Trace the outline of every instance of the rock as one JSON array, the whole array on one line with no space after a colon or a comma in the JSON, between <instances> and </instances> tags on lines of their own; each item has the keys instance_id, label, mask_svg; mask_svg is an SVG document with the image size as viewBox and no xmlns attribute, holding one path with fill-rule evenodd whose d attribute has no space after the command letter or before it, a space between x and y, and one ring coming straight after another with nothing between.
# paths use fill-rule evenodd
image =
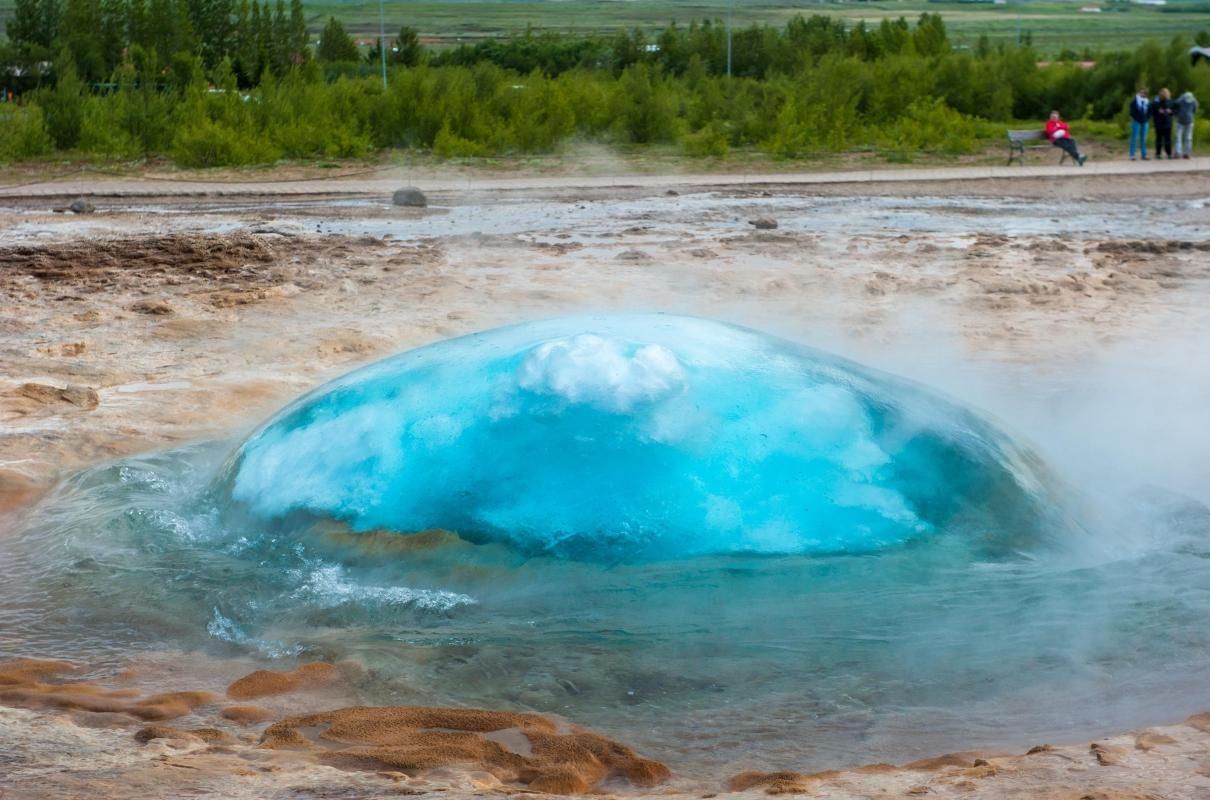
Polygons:
<instances>
[{"instance_id":1,"label":"rock","mask_svg":"<svg viewBox=\"0 0 1210 800\"><path fill-rule=\"evenodd\" d=\"M61 387L37 383L26 383L19 386L18 393L27 398L46 404L51 404L63 402L85 409L95 409L100 401L97 392L90 387L73 384Z\"/></svg>"},{"instance_id":2,"label":"rock","mask_svg":"<svg viewBox=\"0 0 1210 800\"><path fill-rule=\"evenodd\" d=\"M95 208L86 198L78 197L71 202L67 208L72 212L76 214L89 214L94 212Z\"/></svg>"},{"instance_id":3,"label":"rock","mask_svg":"<svg viewBox=\"0 0 1210 800\"><path fill-rule=\"evenodd\" d=\"M626 778L633 786L648 787L664 783L671 775L666 765L644 758L623 744L587 730L536 714L461 708L389 707L353 707L287 718L266 728L259 746L267 750L308 748L307 733L320 727L325 748L313 751L320 762L335 767L370 769L380 772L404 772L453 766L486 771L497 781L524 784L528 790L553 794L579 794L593 791L603 782Z\"/></svg>"},{"instance_id":4,"label":"rock","mask_svg":"<svg viewBox=\"0 0 1210 800\"><path fill-rule=\"evenodd\" d=\"M649 261L653 258L648 254L639 250L631 249L621 252L616 256L617 260L637 262L642 261Z\"/></svg>"},{"instance_id":5,"label":"rock","mask_svg":"<svg viewBox=\"0 0 1210 800\"><path fill-rule=\"evenodd\" d=\"M665 196L672 197L676 197L680 195L680 193L673 189L669 189L665 192Z\"/></svg>"},{"instance_id":6,"label":"rock","mask_svg":"<svg viewBox=\"0 0 1210 800\"><path fill-rule=\"evenodd\" d=\"M211 744L233 744L238 741L229 734L214 728L201 728L186 730L160 725L150 725L142 728L133 735L136 741L144 744L156 739L171 739L198 740Z\"/></svg>"},{"instance_id":7,"label":"rock","mask_svg":"<svg viewBox=\"0 0 1210 800\"><path fill-rule=\"evenodd\" d=\"M427 198L425 194L417 188L412 187L408 187L394 192L392 200L394 205L408 207L427 207Z\"/></svg>"},{"instance_id":8,"label":"rock","mask_svg":"<svg viewBox=\"0 0 1210 800\"><path fill-rule=\"evenodd\" d=\"M788 771L782 771L766 773L752 771L740 773L732 777L728 782L728 789L733 792L763 789L765 793L770 795L793 794L808 794L821 782L820 776Z\"/></svg>"},{"instance_id":9,"label":"rock","mask_svg":"<svg viewBox=\"0 0 1210 800\"><path fill-rule=\"evenodd\" d=\"M1191 716L1183 723L1202 732L1210 732L1210 712L1201 712Z\"/></svg>"},{"instance_id":10,"label":"rock","mask_svg":"<svg viewBox=\"0 0 1210 800\"><path fill-rule=\"evenodd\" d=\"M770 230L778 228L778 223L775 219L768 217L760 217L748 221L755 228L759 230Z\"/></svg>"},{"instance_id":11,"label":"rock","mask_svg":"<svg viewBox=\"0 0 1210 800\"><path fill-rule=\"evenodd\" d=\"M1121 747L1096 743L1090 744L1090 750L1095 757L1098 763L1102 766L1122 766L1126 757L1126 751Z\"/></svg>"},{"instance_id":12,"label":"rock","mask_svg":"<svg viewBox=\"0 0 1210 800\"><path fill-rule=\"evenodd\" d=\"M1146 731L1136 735L1135 741L1135 748L1145 752L1149 751L1160 745L1171 744L1176 743L1176 739L1165 734L1158 733L1151 731Z\"/></svg>"},{"instance_id":13,"label":"rock","mask_svg":"<svg viewBox=\"0 0 1210 800\"><path fill-rule=\"evenodd\" d=\"M130 310L140 313L152 315L169 315L175 312L170 304L163 300L155 299L144 299L136 302L130 306Z\"/></svg>"}]
</instances>

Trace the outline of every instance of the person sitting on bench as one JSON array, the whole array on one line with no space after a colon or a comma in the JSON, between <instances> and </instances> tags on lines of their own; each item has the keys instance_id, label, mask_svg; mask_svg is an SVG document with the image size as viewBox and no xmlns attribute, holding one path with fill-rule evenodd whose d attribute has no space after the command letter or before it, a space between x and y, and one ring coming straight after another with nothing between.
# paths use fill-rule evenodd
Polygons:
<instances>
[{"instance_id":1,"label":"person sitting on bench","mask_svg":"<svg viewBox=\"0 0 1210 800\"><path fill-rule=\"evenodd\" d=\"M1049 120L1046 125L1045 130L1046 135L1053 145L1062 149L1079 165L1083 166L1087 156L1080 153L1075 141L1071 138L1067 123L1062 120L1058 111L1054 110L1050 114Z\"/></svg>"}]
</instances>

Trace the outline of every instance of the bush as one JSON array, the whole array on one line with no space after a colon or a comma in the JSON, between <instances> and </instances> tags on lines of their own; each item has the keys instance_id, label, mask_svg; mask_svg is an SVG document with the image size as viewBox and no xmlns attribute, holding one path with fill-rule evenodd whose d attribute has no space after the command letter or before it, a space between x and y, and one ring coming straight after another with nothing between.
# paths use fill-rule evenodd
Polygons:
<instances>
[{"instance_id":1,"label":"bush","mask_svg":"<svg viewBox=\"0 0 1210 800\"><path fill-rule=\"evenodd\" d=\"M47 130L42 110L36 106L20 106L9 103L0 104L0 161L13 161L33 158L49 152L53 149L53 143Z\"/></svg>"},{"instance_id":2,"label":"bush","mask_svg":"<svg viewBox=\"0 0 1210 800\"><path fill-rule=\"evenodd\" d=\"M206 119L181 128L174 139L171 156L181 166L195 168L248 165L262 163L270 163L277 160L278 154L257 137L251 137Z\"/></svg>"},{"instance_id":3,"label":"bush","mask_svg":"<svg viewBox=\"0 0 1210 800\"><path fill-rule=\"evenodd\" d=\"M725 125L716 121L710 123L695 133L690 133L682 136L681 141L682 150L686 155L694 157L725 157L729 150L729 136Z\"/></svg>"},{"instance_id":4,"label":"bush","mask_svg":"<svg viewBox=\"0 0 1210 800\"><path fill-rule=\"evenodd\" d=\"M57 149L72 149L78 144L84 120L87 101L83 84L78 78L71 57L65 54L56 63L56 84L53 89L37 91L34 96L35 101L42 109L45 116L47 129Z\"/></svg>"},{"instance_id":5,"label":"bush","mask_svg":"<svg viewBox=\"0 0 1210 800\"><path fill-rule=\"evenodd\" d=\"M883 135L882 146L901 153L910 152L932 151L950 154L961 154L974 152L978 147L976 123L945 105L939 98L915 100L908 108L904 116L888 127Z\"/></svg>"},{"instance_id":6,"label":"bush","mask_svg":"<svg viewBox=\"0 0 1210 800\"><path fill-rule=\"evenodd\" d=\"M474 142L453 133L447 121L441 128L435 138L433 146L434 155L444 158L456 158L479 157L487 155L487 147Z\"/></svg>"}]
</instances>

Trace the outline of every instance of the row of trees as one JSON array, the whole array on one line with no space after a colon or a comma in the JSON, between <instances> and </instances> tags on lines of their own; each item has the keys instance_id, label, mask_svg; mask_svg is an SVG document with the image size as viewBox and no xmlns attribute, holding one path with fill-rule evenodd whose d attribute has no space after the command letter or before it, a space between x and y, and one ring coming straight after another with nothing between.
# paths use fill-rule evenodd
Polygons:
<instances>
[{"instance_id":1,"label":"row of trees","mask_svg":"<svg viewBox=\"0 0 1210 800\"><path fill-rule=\"evenodd\" d=\"M197 57L205 69L214 70L224 60L229 61L243 86L255 86L266 73L280 77L307 59L308 33L301 0L276 0L273 6L267 0L39 0L17 0L6 29L10 46L5 54L7 63L39 83L54 76L42 74L44 67L54 59L69 60L77 76L90 83L108 82L136 49L144 55L151 54L166 69L177 56Z\"/></svg>"},{"instance_id":2,"label":"row of trees","mask_svg":"<svg viewBox=\"0 0 1210 800\"><path fill-rule=\"evenodd\" d=\"M925 14L916 25L892 21L869 32L821 17L796 20L776 35L752 74L725 75L726 64L712 61L719 26L702 24L685 29L677 47L666 29L663 46L631 49L631 61L551 66L551 54L578 40L566 37L529 36L442 53L424 53L413 31L403 30L391 53L393 66L387 88L363 60L335 78L331 64L360 54L333 46L349 39L338 23L328 22L316 57L293 62L280 77L273 69L262 70L257 87L245 90L237 59L227 55L210 68L201 55L178 51L165 64L155 49L132 44L112 75L113 91L91 91L67 49L56 65L55 84L26 95L18 107L0 107L0 160L34 156L56 147L120 159L165 154L188 166L261 163L283 158L357 157L385 147L429 148L443 157L550 151L575 138L631 144L674 143L692 155L722 155L733 147L756 148L781 158L854 148L875 148L899 157L923 150L968 153L986 139L1002 139L1005 123L1015 119L1042 120L1053 107L1072 119L1103 120L1103 132L1122 128L1125 102L1140 82L1210 96L1210 68L1189 66L1187 41L1147 42L1130 52L1103 54L1092 69L1063 61L1039 68L1037 54L1028 48L979 48L970 52L951 49L939 17Z\"/></svg>"},{"instance_id":3,"label":"row of trees","mask_svg":"<svg viewBox=\"0 0 1210 800\"><path fill-rule=\"evenodd\" d=\"M661 66L666 74L681 75L698 63L711 75L723 75L728 70L726 25L708 20L684 28L673 23L651 37L641 29L618 32L612 36L578 36L528 32L523 36L464 45L434 55L434 64L467 66L486 61L524 73L539 70L551 76L573 69L608 69L616 74L637 63ZM913 27L904 18L886 19L872 27L861 21L851 28L841 19L823 15L797 16L781 28L755 25L732 32L731 74L738 77L762 78L772 73L793 74L829 55L846 55L869 61L903 53L933 58L950 50L945 24L939 14L923 14Z\"/></svg>"}]
</instances>

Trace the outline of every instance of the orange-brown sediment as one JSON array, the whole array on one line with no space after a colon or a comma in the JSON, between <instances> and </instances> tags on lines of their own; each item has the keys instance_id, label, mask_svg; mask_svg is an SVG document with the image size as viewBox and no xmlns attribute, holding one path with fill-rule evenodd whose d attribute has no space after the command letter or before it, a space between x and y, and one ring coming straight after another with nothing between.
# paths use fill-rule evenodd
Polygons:
<instances>
[{"instance_id":1,"label":"orange-brown sediment","mask_svg":"<svg viewBox=\"0 0 1210 800\"><path fill-rule=\"evenodd\" d=\"M0 662L0 704L32 708L46 708L97 713L119 713L147 721L161 721L186 715L198 706L213 702L217 697L210 692L194 691L163 693L140 698L141 692L135 689L110 689L88 682L62 682L60 678L76 668L70 662L26 659Z\"/></svg>"},{"instance_id":2,"label":"orange-brown sediment","mask_svg":"<svg viewBox=\"0 0 1210 800\"><path fill-rule=\"evenodd\" d=\"M221 712L222 717L237 723L247 725L267 721L274 716L272 711L263 707L252 705L236 705L223 708Z\"/></svg>"},{"instance_id":3,"label":"orange-brown sediment","mask_svg":"<svg viewBox=\"0 0 1210 800\"><path fill-rule=\"evenodd\" d=\"M310 749L324 762L337 765L422 770L455 766L484 769L503 781L522 784L534 790L562 794L590 792L607 778L622 777L639 786L654 786L670 776L667 766L640 756L627 746L579 727L563 730L553 720L534 714L467 709L444 709L415 707L351 708L293 717L275 723L265 730L261 746L273 749Z\"/></svg>"},{"instance_id":4,"label":"orange-brown sediment","mask_svg":"<svg viewBox=\"0 0 1210 800\"><path fill-rule=\"evenodd\" d=\"M144 743L157 739L193 739L212 744L232 744L238 742L236 738L225 732L214 728L199 728L186 730L160 725L148 725L135 732L134 737L137 742Z\"/></svg>"},{"instance_id":5,"label":"orange-brown sediment","mask_svg":"<svg viewBox=\"0 0 1210 800\"><path fill-rule=\"evenodd\" d=\"M341 678L341 669L334 665L322 662L312 662L301 666L292 671L257 670L233 682L226 690L228 697L238 700L252 699L331 685Z\"/></svg>"}]
</instances>

